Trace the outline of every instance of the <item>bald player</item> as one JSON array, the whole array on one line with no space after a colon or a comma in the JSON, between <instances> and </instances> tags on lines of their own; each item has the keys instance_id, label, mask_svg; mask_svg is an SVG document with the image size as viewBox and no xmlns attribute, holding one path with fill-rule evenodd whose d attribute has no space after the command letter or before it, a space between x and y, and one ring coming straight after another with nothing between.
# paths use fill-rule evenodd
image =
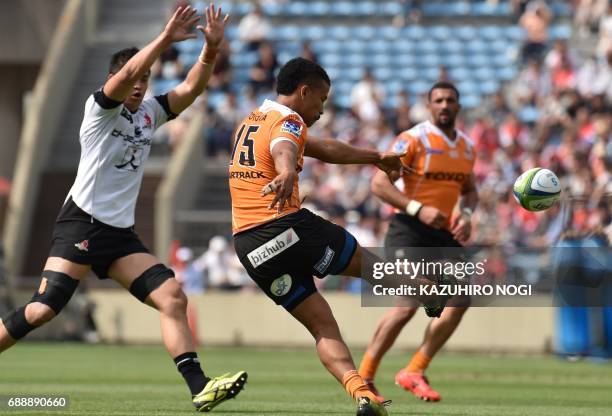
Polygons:
<instances>
[{"instance_id":1,"label":"bald player","mask_svg":"<svg viewBox=\"0 0 612 416\"><path fill-rule=\"evenodd\" d=\"M458 90L451 82L438 82L431 87L428 96L428 107L432 121L426 121L398 135L392 146L392 150L399 153L406 153L401 161L412 169L402 175L403 189L396 187L385 174L376 173L371 184L372 192L383 201L396 209L385 239L385 247L397 249L395 255L410 254L410 247L461 247L469 239L471 231L470 217L479 201L472 172L475 158L472 142L465 133L455 129L455 120L460 108ZM469 298L455 298L451 301L454 306L447 306L438 318L432 319L425 332L423 342L406 367L396 374L395 381L397 385L426 401L440 401L441 395L432 389L424 373L432 359L456 329L469 305ZM381 319L360 365L359 373L367 384L382 398L373 385L378 365L401 331L414 315L418 306L413 299L401 299L398 304ZM460 214L450 218L458 202Z\"/></svg>"}]
</instances>

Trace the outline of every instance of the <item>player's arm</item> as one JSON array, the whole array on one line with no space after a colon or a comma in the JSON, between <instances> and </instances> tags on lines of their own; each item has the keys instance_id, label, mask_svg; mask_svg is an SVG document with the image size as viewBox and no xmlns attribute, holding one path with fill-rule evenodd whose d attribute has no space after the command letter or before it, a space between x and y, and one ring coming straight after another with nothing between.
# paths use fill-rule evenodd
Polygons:
<instances>
[{"instance_id":1,"label":"player's arm","mask_svg":"<svg viewBox=\"0 0 612 416\"><path fill-rule=\"evenodd\" d=\"M329 139L321 139L310 136L306 143L304 154L327 163L338 164L373 164L386 173L392 181L399 178L402 166L401 157L405 155L392 152L380 152L376 150L352 146L337 140Z\"/></svg>"},{"instance_id":2,"label":"player's arm","mask_svg":"<svg viewBox=\"0 0 612 416\"><path fill-rule=\"evenodd\" d=\"M215 7L212 3L206 10L206 28L200 25L196 28L201 31L204 35L206 42L198 59L188 73L186 79L168 94L168 100L170 109L173 113L178 114L191 105L195 100L204 90L212 74L215 63L215 59L221 43L224 37L224 32L225 26L229 20L229 14L221 20L221 8L215 11Z\"/></svg>"},{"instance_id":3,"label":"player's arm","mask_svg":"<svg viewBox=\"0 0 612 416\"><path fill-rule=\"evenodd\" d=\"M405 213L410 216L415 217L425 224L438 229L444 226L447 220L447 216L439 210L433 206L423 205L420 201L414 200L409 198L397 188L394 184L390 182L388 177L383 172L377 172L374 176L371 182L371 189L372 193L384 202Z\"/></svg>"},{"instance_id":4,"label":"player's arm","mask_svg":"<svg viewBox=\"0 0 612 416\"><path fill-rule=\"evenodd\" d=\"M464 244L470 238L471 232L471 217L478 203L479 199L476 186L475 178L472 173L467 180L463 184L459 203L460 215L456 217L451 227L451 231L455 239Z\"/></svg>"},{"instance_id":5,"label":"player's arm","mask_svg":"<svg viewBox=\"0 0 612 416\"><path fill-rule=\"evenodd\" d=\"M290 200L297 174L297 153L298 149L296 144L289 140L282 140L274 144L271 150L271 154L274 161L277 176L262 189L262 196L275 192L274 200L269 204L268 208L272 209L278 204L277 212L281 213L286 202Z\"/></svg>"},{"instance_id":6,"label":"player's arm","mask_svg":"<svg viewBox=\"0 0 612 416\"><path fill-rule=\"evenodd\" d=\"M122 102L127 98L136 82L148 71L155 61L167 47L173 43L196 37L195 34L190 34L188 30L197 22L198 16L194 17L196 10L189 6L185 7L179 7L170 19L162 33L130 59L119 71L108 79L103 88L103 92L106 97L118 102Z\"/></svg>"}]
</instances>

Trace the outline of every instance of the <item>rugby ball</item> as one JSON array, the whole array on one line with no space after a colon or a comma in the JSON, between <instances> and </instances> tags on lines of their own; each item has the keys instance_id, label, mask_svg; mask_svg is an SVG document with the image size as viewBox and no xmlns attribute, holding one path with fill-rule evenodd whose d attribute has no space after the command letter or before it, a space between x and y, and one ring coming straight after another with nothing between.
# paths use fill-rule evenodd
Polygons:
<instances>
[{"instance_id":1,"label":"rugby ball","mask_svg":"<svg viewBox=\"0 0 612 416\"><path fill-rule=\"evenodd\" d=\"M560 181L556 175L550 170L537 167L530 169L519 176L516 180L513 187L513 193L516 199L522 207L530 211L541 211L549 208L559 199L561 191Z\"/></svg>"}]
</instances>

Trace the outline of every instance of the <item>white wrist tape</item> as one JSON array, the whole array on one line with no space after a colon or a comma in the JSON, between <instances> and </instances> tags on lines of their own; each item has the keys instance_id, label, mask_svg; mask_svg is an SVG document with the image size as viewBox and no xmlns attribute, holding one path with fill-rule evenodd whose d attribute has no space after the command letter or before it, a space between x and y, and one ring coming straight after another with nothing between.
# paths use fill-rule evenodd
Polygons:
<instances>
[{"instance_id":1,"label":"white wrist tape","mask_svg":"<svg viewBox=\"0 0 612 416\"><path fill-rule=\"evenodd\" d=\"M423 204L418 201L414 200L410 200L406 207L406 213L411 216L417 216L417 215L421 208L422 208Z\"/></svg>"}]
</instances>

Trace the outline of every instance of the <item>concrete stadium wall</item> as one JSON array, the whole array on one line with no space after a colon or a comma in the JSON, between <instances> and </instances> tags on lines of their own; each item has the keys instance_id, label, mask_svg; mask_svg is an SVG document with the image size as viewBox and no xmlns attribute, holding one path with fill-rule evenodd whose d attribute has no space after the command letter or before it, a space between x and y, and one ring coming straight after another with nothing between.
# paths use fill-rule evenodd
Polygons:
<instances>
[{"instance_id":1,"label":"concrete stadium wall","mask_svg":"<svg viewBox=\"0 0 612 416\"><path fill-rule=\"evenodd\" d=\"M312 346L313 342L309 333L287 313L260 293L212 293L189 298L196 318L198 336L203 345L292 346ZM542 307L524 308L473 308L467 312L461 325L447 345L447 350L461 351L541 353L549 350L553 333L554 309ZM114 290L95 290L88 294L96 302L95 318L104 342L146 343L161 343L159 321L156 311L141 304L126 292ZM384 308L361 308L359 296L337 293L329 293L325 295L332 308L341 328L344 338L351 347L366 347L378 320L388 309ZM413 348L420 344L425 327L430 320L420 310L402 333L396 344L399 348Z\"/></svg>"}]
</instances>

